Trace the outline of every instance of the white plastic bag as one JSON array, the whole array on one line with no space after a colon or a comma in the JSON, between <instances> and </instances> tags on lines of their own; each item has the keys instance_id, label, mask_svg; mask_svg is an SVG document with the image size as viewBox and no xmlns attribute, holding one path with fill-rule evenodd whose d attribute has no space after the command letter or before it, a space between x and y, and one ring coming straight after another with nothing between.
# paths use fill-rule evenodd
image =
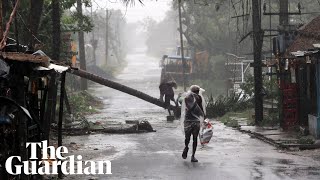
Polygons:
<instances>
[{"instance_id":1,"label":"white plastic bag","mask_svg":"<svg viewBox=\"0 0 320 180\"><path fill-rule=\"evenodd\" d=\"M212 137L213 133L213 129L212 125L207 118L206 120L204 120L202 127L199 134L201 146L202 145L208 144Z\"/></svg>"},{"instance_id":2,"label":"white plastic bag","mask_svg":"<svg viewBox=\"0 0 320 180\"><path fill-rule=\"evenodd\" d=\"M183 96L182 100L181 111L180 124L182 131L183 134L185 134L185 129L187 128L188 130L188 127L185 127L184 121L185 122L186 109L186 105L185 98L188 96L193 96L191 91L188 91L188 92L182 95ZM194 120L200 122L200 124L203 124L204 119L203 114L204 114L198 105L191 111L191 114L198 119ZM194 97L193 98L193 104L196 104L196 101ZM204 98L202 96L202 98L204 102Z\"/></svg>"}]
</instances>

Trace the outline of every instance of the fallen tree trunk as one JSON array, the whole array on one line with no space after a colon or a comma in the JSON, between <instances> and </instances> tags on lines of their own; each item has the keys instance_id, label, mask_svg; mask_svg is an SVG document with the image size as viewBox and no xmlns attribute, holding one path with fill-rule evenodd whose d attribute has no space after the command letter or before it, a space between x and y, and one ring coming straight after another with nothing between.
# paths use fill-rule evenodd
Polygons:
<instances>
[{"instance_id":1,"label":"fallen tree trunk","mask_svg":"<svg viewBox=\"0 0 320 180\"><path fill-rule=\"evenodd\" d=\"M165 104L158 99L148 95L135 89L129 87L107 79L101 77L91 73L78 69L72 69L68 72L70 73L78 76L92 81L106 86L120 91L131 95L161 107L165 108ZM170 105L169 109L174 111L175 113L176 111L176 107L171 105Z\"/></svg>"}]
</instances>

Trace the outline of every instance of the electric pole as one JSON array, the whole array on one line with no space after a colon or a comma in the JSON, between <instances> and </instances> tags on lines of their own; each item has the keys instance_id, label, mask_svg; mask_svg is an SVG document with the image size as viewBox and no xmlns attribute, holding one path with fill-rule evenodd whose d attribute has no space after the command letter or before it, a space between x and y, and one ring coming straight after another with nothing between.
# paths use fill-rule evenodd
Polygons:
<instances>
[{"instance_id":1,"label":"electric pole","mask_svg":"<svg viewBox=\"0 0 320 180\"><path fill-rule=\"evenodd\" d=\"M253 31L253 40L254 62L254 84L255 112L255 121L258 126L263 119L263 104L262 85L263 81L262 80L262 70L261 53L263 42L263 34L264 34L261 28L261 0L252 0L252 9Z\"/></svg>"},{"instance_id":2,"label":"electric pole","mask_svg":"<svg viewBox=\"0 0 320 180\"><path fill-rule=\"evenodd\" d=\"M96 66L96 53L97 41L95 40L95 36L94 27L92 30L92 38L91 43L93 47L93 65ZM94 20L93 15L92 4L91 6L91 17L93 23Z\"/></svg>"},{"instance_id":3,"label":"electric pole","mask_svg":"<svg viewBox=\"0 0 320 180\"><path fill-rule=\"evenodd\" d=\"M109 22L110 14L109 16L109 11L106 7L106 33L105 48L105 57L106 61L105 62L107 66L109 54Z\"/></svg>"},{"instance_id":4,"label":"electric pole","mask_svg":"<svg viewBox=\"0 0 320 180\"><path fill-rule=\"evenodd\" d=\"M85 72L86 68L85 50L84 43L84 34L82 28L83 22L82 15L83 17L82 10L82 2L81 0L77 0L77 11L79 15L79 24L78 22L79 30L79 34L78 32L79 40L79 51L80 65L80 69L84 70ZM87 90L87 80L85 78L81 78L81 90Z\"/></svg>"},{"instance_id":5,"label":"electric pole","mask_svg":"<svg viewBox=\"0 0 320 180\"><path fill-rule=\"evenodd\" d=\"M186 90L186 78L185 74L186 64L184 57L184 53L183 38L182 22L181 18L182 18L181 16L182 0L179 0L179 5L178 9L179 13L179 25L180 29L179 27L180 37L181 55L183 67L183 86L185 92Z\"/></svg>"},{"instance_id":6,"label":"electric pole","mask_svg":"<svg viewBox=\"0 0 320 180\"><path fill-rule=\"evenodd\" d=\"M289 3L288 5L288 0L281 0L279 1L280 5L280 11L279 22L280 26L283 25L288 25L289 23L289 14L288 9Z\"/></svg>"}]
</instances>

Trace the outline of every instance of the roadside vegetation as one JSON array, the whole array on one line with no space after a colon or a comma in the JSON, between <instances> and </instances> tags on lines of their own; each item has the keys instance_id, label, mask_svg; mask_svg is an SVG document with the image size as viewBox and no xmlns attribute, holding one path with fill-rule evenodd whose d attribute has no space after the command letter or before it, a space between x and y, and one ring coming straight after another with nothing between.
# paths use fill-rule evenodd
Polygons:
<instances>
[{"instance_id":1,"label":"roadside vegetation","mask_svg":"<svg viewBox=\"0 0 320 180\"><path fill-rule=\"evenodd\" d=\"M234 94L230 96L220 96L216 98L215 98L212 96L210 96L208 101L207 108L207 113L209 117L211 117L215 118L224 116L227 112L236 112L243 111L249 108L253 107L252 100L253 99L247 99L247 97L240 94Z\"/></svg>"},{"instance_id":2,"label":"roadside vegetation","mask_svg":"<svg viewBox=\"0 0 320 180\"><path fill-rule=\"evenodd\" d=\"M255 125L254 118L254 80L252 75L248 75L245 80L245 82L240 87L242 90L242 92L237 94L232 94L228 96L221 95L215 98L212 94L208 99L207 110L208 117L216 118L223 123L228 126L237 127L242 124L249 125ZM277 106L279 94L276 80L274 79L269 80L266 78L264 78L264 89L268 89L263 92L265 94L264 98L265 102L264 113L264 117L263 121L258 126L270 127L274 127L279 126L279 110Z\"/></svg>"},{"instance_id":3,"label":"roadside vegetation","mask_svg":"<svg viewBox=\"0 0 320 180\"><path fill-rule=\"evenodd\" d=\"M207 116L212 118L216 118L223 123L228 126L232 127L236 127L240 126L238 121L246 121L245 124L252 125L254 121L253 120L253 106L252 99L249 98L240 94L236 95L237 94L234 94L230 96L220 96L216 98L212 96L210 96L208 101L207 108Z\"/></svg>"},{"instance_id":4,"label":"roadside vegetation","mask_svg":"<svg viewBox=\"0 0 320 180\"><path fill-rule=\"evenodd\" d=\"M80 91L72 94L70 94L69 99L71 109L73 114L77 114L86 115L96 113L98 108L102 107L102 102L97 98L86 91Z\"/></svg>"},{"instance_id":5,"label":"roadside vegetation","mask_svg":"<svg viewBox=\"0 0 320 180\"><path fill-rule=\"evenodd\" d=\"M241 122L248 125L254 125L254 117L253 119L254 110L253 108L249 108L243 111L234 112L228 112L224 115L222 117L218 118L219 121L223 123L227 126L232 127L237 127L242 124L241 123Z\"/></svg>"},{"instance_id":6,"label":"roadside vegetation","mask_svg":"<svg viewBox=\"0 0 320 180\"><path fill-rule=\"evenodd\" d=\"M67 113L65 109L66 124L75 124L76 126L80 125L81 128L88 128L90 125L86 118L86 116L92 114L97 113L99 108L103 107L103 103L96 97L90 94L89 92L85 91L78 91L80 92L70 93L69 96L69 102L71 110L71 114Z\"/></svg>"}]
</instances>

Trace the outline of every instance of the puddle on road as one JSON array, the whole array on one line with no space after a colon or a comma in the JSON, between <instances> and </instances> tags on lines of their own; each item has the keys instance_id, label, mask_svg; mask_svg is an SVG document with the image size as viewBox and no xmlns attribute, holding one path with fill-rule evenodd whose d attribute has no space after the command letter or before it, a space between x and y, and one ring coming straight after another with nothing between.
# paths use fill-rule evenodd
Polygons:
<instances>
[{"instance_id":1,"label":"puddle on road","mask_svg":"<svg viewBox=\"0 0 320 180\"><path fill-rule=\"evenodd\" d=\"M282 179L289 179L287 178L294 179L304 179L304 177L309 176L319 175L320 173L320 172L319 168L315 167L308 166L307 163L299 163L294 160L298 157L290 157L295 159L285 159L274 157L275 158L267 157L260 157L253 160L252 169L251 173L252 177L259 179L264 179L263 175L268 173L269 174L274 174L277 178ZM271 172L267 171L266 171L269 167Z\"/></svg>"},{"instance_id":2,"label":"puddle on road","mask_svg":"<svg viewBox=\"0 0 320 180\"><path fill-rule=\"evenodd\" d=\"M293 160L285 159L278 159L277 161L278 163L288 165L293 164L294 161Z\"/></svg>"},{"instance_id":3,"label":"puddle on road","mask_svg":"<svg viewBox=\"0 0 320 180\"><path fill-rule=\"evenodd\" d=\"M254 160L254 164L258 165L259 166L263 166L263 160L261 159L257 159L259 160Z\"/></svg>"},{"instance_id":4,"label":"puddle on road","mask_svg":"<svg viewBox=\"0 0 320 180\"><path fill-rule=\"evenodd\" d=\"M119 158L124 155L129 151L135 149L137 145L138 144L133 141L129 140L127 136L125 135L119 135L101 134L97 134L95 135L81 136L81 139L77 136L66 137L65 139L65 143L70 144L68 143L74 142L82 145L78 151L80 154L83 153L91 160L113 160ZM99 152L99 156L96 156L95 151Z\"/></svg>"}]
</instances>

